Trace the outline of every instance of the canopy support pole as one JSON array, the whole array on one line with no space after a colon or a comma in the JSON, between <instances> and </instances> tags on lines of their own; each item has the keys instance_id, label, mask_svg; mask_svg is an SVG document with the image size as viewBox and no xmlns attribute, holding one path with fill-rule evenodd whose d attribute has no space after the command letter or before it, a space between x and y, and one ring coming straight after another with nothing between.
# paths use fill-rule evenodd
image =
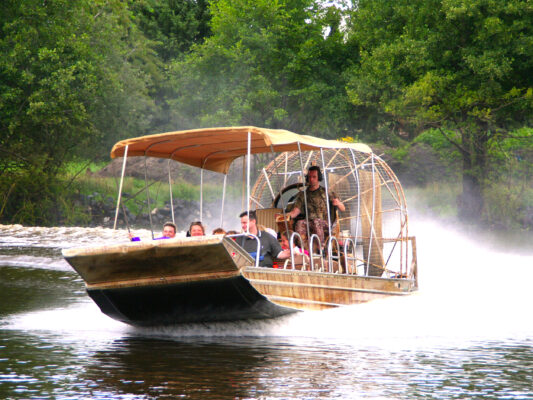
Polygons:
<instances>
[{"instance_id":1,"label":"canopy support pole","mask_svg":"<svg viewBox=\"0 0 533 400\"><path fill-rule=\"evenodd\" d=\"M202 223L203 219L203 182L204 170L202 166L201 170L200 183L200 220Z\"/></svg>"},{"instance_id":2,"label":"canopy support pole","mask_svg":"<svg viewBox=\"0 0 533 400\"><path fill-rule=\"evenodd\" d=\"M147 157L145 154L144 159L144 163L145 169L144 173L145 177L145 188L147 200L147 210L148 212L150 225L152 240L154 240L153 222L152 220L151 209L149 191L147 180Z\"/></svg>"},{"instance_id":3,"label":"canopy support pole","mask_svg":"<svg viewBox=\"0 0 533 400\"><path fill-rule=\"evenodd\" d=\"M170 167L170 163L171 159L169 159L168 162L168 169L169 187L170 201L171 211L172 221L175 225L175 220L174 209L173 200L172 183Z\"/></svg>"},{"instance_id":4,"label":"canopy support pole","mask_svg":"<svg viewBox=\"0 0 533 400\"><path fill-rule=\"evenodd\" d=\"M288 159L287 157L287 153L285 153L285 171L283 184L278 188L278 192L280 195L280 201L281 203L284 222L286 235L288 238L289 234L288 222L286 215L286 205L282 194L282 190L286 183L287 179L287 163ZM276 157L274 157L274 168L277 176L279 177L278 167L276 161ZM304 247L304 243L300 235L298 235L300 238L300 243L302 247ZM271 154L275 155L274 149L271 143ZM292 247L290 249L291 253L291 257L293 257L293 252ZM263 167L263 169L266 177L266 173ZM275 198L273 193L273 199ZM279 179L278 180L279 183Z\"/></svg>"},{"instance_id":5,"label":"canopy support pole","mask_svg":"<svg viewBox=\"0 0 533 400\"><path fill-rule=\"evenodd\" d=\"M304 177L304 166L302 157L302 153L301 149L300 142L297 142L299 155L300 164L301 168L300 172L302 177L302 183L304 183L305 190L304 191L305 214L306 216L307 234L307 238L309 242L310 240L309 214L308 209L306 191L307 193L307 186ZM311 247L309 247L309 251L311 255L313 255L313 251ZM319 247L321 247L323 243L319 243ZM311 243L309 243L309 246L311 246Z\"/></svg>"},{"instance_id":6,"label":"canopy support pole","mask_svg":"<svg viewBox=\"0 0 533 400\"><path fill-rule=\"evenodd\" d=\"M350 148L350 153L351 153L354 165L354 169L353 172L357 187L357 215L355 228L354 235L355 239L354 244L354 253L355 251L355 247L357 244L357 237L359 229L359 224L361 217L361 213L360 209L361 203L361 197L360 180L358 168L357 163L353 149ZM355 253L354 256L355 258Z\"/></svg>"},{"instance_id":7,"label":"canopy support pole","mask_svg":"<svg viewBox=\"0 0 533 400\"><path fill-rule=\"evenodd\" d=\"M328 178L323 151L322 147L320 150L322 162L322 166L323 168L326 196L326 206L327 210L328 226L330 238L332 236L331 225L330 209L329 200L329 193Z\"/></svg>"},{"instance_id":8,"label":"canopy support pole","mask_svg":"<svg viewBox=\"0 0 533 400\"><path fill-rule=\"evenodd\" d=\"M328 176L327 172L326 167L323 150L321 147L320 151L322 163L322 167L324 179L325 188L326 196L326 201L327 217L329 237L328 240L328 266L330 273L332 270L332 259L331 255L332 251L332 243L333 233L331 223L329 196ZM340 247L336 239L335 240L337 243L337 248L340 253Z\"/></svg>"},{"instance_id":9,"label":"canopy support pole","mask_svg":"<svg viewBox=\"0 0 533 400\"><path fill-rule=\"evenodd\" d=\"M246 197L247 205L247 210L248 220L249 222L250 204L250 179L251 149L251 133L252 132L248 131L247 150L247 177L246 187L247 193ZM247 228L247 233L249 233L249 223L248 221Z\"/></svg>"},{"instance_id":10,"label":"canopy support pole","mask_svg":"<svg viewBox=\"0 0 533 400\"><path fill-rule=\"evenodd\" d=\"M226 189L227 179L227 174L225 174L224 177L223 187L222 200L221 208L220 221L220 227L224 227L223 226L224 206L225 202Z\"/></svg>"},{"instance_id":11,"label":"canopy support pole","mask_svg":"<svg viewBox=\"0 0 533 400\"><path fill-rule=\"evenodd\" d=\"M367 263L367 276L369 272L369 267L371 254L373 237L374 233L375 205L376 198L375 175L375 169L374 156L373 153L371 157L372 173L372 214L371 223L370 238L368 250Z\"/></svg>"},{"instance_id":12,"label":"canopy support pole","mask_svg":"<svg viewBox=\"0 0 533 400\"><path fill-rule=\"evenodd\" d=\"M244 204L245 198L245 192L246 168L246 156L243 156L242 159L242 171L241 190L242 194L241 195L241 210L244 210L245 206Z\"/></svg>"},{"instance_id":13,"label":"canopy support pole","mask_svg":"<svg viewBox=\"0 0 533 400\"><path fill-rule=\"evenodd\" d=\"M123 159L123 163L119 188L119 191L117 201L117 205L115 215L114 224L113 229L116 230L118 217L119 209L121 201L122 191L125 172L127 159L128 149L129 145L126 145L124 154Z\"/></svg>"}]
</instances>

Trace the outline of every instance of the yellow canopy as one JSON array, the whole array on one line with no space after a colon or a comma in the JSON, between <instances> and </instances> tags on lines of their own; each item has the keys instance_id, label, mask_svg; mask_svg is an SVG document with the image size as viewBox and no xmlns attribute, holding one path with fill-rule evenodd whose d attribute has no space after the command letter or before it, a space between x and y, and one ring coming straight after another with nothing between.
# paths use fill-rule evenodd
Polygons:
<instances>
[{"instance_id":1,"label":"yellow canopy","mask_svg":"<svg viewBox=\"0 0 533 400\"><path fill-rule=\"evenodd\" d=\"M111 151L111 158L123 157L126 145L128 148L128 156L145 156L163 158L169 158L193 166L226 174L234 159L247 154L248 138L248 131L251 135L251 154L275 152L297 151L299 142L301 150L315 150L321 148L350 148L359 152L370 153L371 149L365 144L341 142L296 134L289 131L246 126L244 127L226 127L177 131L139 137L120 141L115 144Z\"/></svg>"}]
</instances>

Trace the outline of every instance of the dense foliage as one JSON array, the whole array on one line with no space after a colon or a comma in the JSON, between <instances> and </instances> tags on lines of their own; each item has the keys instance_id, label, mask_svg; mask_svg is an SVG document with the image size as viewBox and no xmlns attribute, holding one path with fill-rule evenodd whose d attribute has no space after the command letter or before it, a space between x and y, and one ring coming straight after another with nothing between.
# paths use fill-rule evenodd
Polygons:
<instances>
[{"instance_id":1,"label":"dense foliage","mask_svg":"<svg viewBox=\"0 0 533 400\"><path fill-rule=\"evenodd\" d=\"M188 56L173 63L171 69L171 86L177 90L171 107L175 126L187 127L227 125L255 125L286 129L329 137L335 137L352 134L358 123L355 112L346 95L343 71L357 59L357 52L345 44L339 29L341 14L335 7L324 8L319 1L307 0L220 0L211 2L211 25L212 35L200 44L196 45Z\"/></svg>"},{"instance_id":2,"label":"dense foliage","mask_svg":"<svg viewBox=\"0 0 533 400\"><path fill-rule=\"evenodd\" d=\"M281 128L329 138L352 137L389 146L396 159L405 163L428 149L453 171L442 176L460 176L463 183L459 206L462 216L493 221L514 218L497 205L512 204L516 214L533 214L532 164L533 66L533 8L527 0L361 0L357 2L303 0L101 0L3 0L0 7L0 223L60 224L69 205L65 190L76 187L63 179L64 166L73 160L83 166L87 162L106 158L113 141L141 134L213 125L253 125Z\"/></svg>"},{"instance_id":3,"label":"dense foliage","mask_svg":"<svg viewBox=\"0 0 533 400\"><path fill-rule=\"evenodd\" d=\"M152 56L149 44L131 22L129 10L118 0L95 1L91 0L69 1L5 0L0 6L0 150L0 191L3 195L0 212L3 221L46 222L46 213L54 209L54 198L60 191L56 177L64 163L76 157L93 157L101 152L103 146L109 146L121 134L135 134L145 130L149 125L153 100L147 95L150 77L145 70Z\"/></svg>"},{"instance_id":4,"label":"dense foliage","mask_svg":"<svg viewBox=\"0 0 533 400\"><path fill-rule=\"evenodd\" d=\"M360 7L351 20L351 38L361 46L361 62L350 74L349 92L352 102L374 107L412 137L422 130L430 127L437 128L442 135L460 151L462 158L463 190L460 209L464 217L480 218L483 206L483 192L488 177L491 145L509 137L509 133L521 126L531 124L533 112L533 8L530 2L519 0L399 0L394 2L386 0L360 0Z\"/></svg>"}]
</instances>

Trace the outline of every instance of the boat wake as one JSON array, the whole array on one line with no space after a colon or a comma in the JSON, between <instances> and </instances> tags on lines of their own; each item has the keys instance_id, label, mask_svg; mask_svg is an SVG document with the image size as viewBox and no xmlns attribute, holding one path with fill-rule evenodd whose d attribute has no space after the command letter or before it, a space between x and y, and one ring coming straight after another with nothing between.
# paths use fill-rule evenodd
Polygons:
<instances>
[{"instance_id":1,"label":"boat wake","mask_svg":"<svg viewBox=\"0 0 533 400\"><path fill-rule=\"evenodd\" d=\"M68 342L111 340L126 334L130 329L128 326L109 318L102 314L96 305L87 298L87 301L81 302L70 307L47 310L43 310L13 315L0 321L0 328L7 330L17 330L40 335L44 332L54 335L60 334L62 339Z\"/></svg>"},{"instance_id":2,"label":"boat wake","mask_svg":"<svg viewBox=\"0 0 533 400\"><path fill-rule=\"evenodd\" d=\"M200 337L205 339L227 337L269 337L298 342L306 338L339 342L363 346L387 346L411 348L421 346L447 346L458 343L483 341L514 342L533 341L533 320L524 313L523 304L533 304L533 295L528 288L533 277L533 255L490 250L472 238L431 222L419 221L415 226L418 240L420 273L419 277L420 291L408 297L393 297L368 303L321 311L305 311L271 320L260 320L225 323L194 324L153 328L133 328L108 318L88 299L67 308L38 311L14 315L2 321L2 328L37 332L48 331L78 340L84 337L91 341L100 338L110 339L125 336L158 337L177 339ZM40 261L18 259L21 263ZM43 267L49 264L42 260Z\"/></svg>"},{"instance_id":3,"label":"boat wake","mask_svg":"<svg viewBox=\"0 0 533 400\"><path fill-rule=\"evenodd\" d=\"M24 255L14 256L0 255L0 265L9 267L24 268L43 269L47 270L66 271L70 272L73 270L68 263L62 258L39 257L39 256Z\"/></svg>"},{"instance_id":4,"label":"boat wake","mask_svg":"<svg viewBox=\"0 0 533 400\"><path fill-rule=\"evenodd\" d=\"M321 338L369 345L416 346L449 345L456 342L476 342L480 340L513 341L533 340L533 320L525 316L521 304L533 304L533 295L529 289L529 283L533 278L533 255L490 250L477 242L475 237L469 237L430 221L419 221L415 226L418 239L420 273L419 278L420 289L418 293L405 297L392 297L368 303L315 312L306 311L272 320L232 323L202 324L160 328L139 329L138 334L177 337L202 336L265 336L303 338Z\"/></svg>"}]
</instances>

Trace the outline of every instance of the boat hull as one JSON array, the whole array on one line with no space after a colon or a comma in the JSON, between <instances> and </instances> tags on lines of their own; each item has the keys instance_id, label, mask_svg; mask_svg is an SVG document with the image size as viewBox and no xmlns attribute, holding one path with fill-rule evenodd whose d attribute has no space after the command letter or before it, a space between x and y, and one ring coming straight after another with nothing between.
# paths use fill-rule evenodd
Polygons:
<instances>
[{"instance_id":1,"label":"boat hull","mask_svg":"<svg viewBox=\"0 0 533 400\"><path fill-rule=\"evenodd\" d=\"M225 278L162 284L148 284L141 286L106 288L88 288L87 292L103 313L117 320L136 326L159 326L188 323L228 321L271 318L277 317L297 311L297 310L274 304L261 294L242 275Z\"/></svg>"},{"instance_id":2,"label":"boat hull","mask_svg":"<svg viewBox=\"0 0 533 400\"><path fill-rule=\"evenodd\" d=\"M270 301L282 306L304 310L320 310L342 306L362 303L392 296L405 296L416 290L415 280L361 276L349 274L329 273L292 270L280 270L250 267L243 270L243 275L247 278L257 291L267 297Z\"/></svg>"},{"instance_id":3,"label":"boat hull","mask_svg":"<svg viewBox=\"0 0 533 400\"><path fill-rule=\"evenodd\" d=\"M63 255L84 280L88 294L107 316L135 326L159 326L189 323L229 321L272 318L303 310L318 310L360 303L386 297L406 295L416 290L416 281L409 279L397 279L362 276L348 274L255 267L249 255L231 239L213 236L197 239L192 238L64 250Z\"/></svg>"}]
</instances>

